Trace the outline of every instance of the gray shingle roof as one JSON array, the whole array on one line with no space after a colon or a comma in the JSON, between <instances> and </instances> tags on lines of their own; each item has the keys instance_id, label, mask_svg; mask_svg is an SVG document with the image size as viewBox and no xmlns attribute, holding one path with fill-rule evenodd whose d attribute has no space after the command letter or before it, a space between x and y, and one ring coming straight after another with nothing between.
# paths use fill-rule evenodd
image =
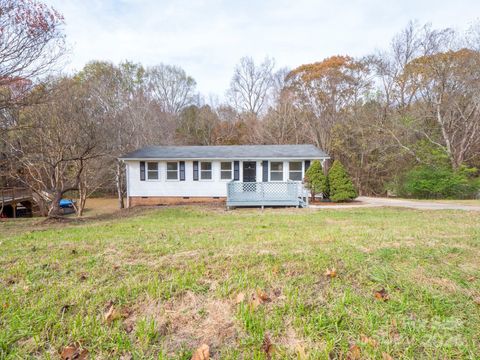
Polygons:
<instances>
[{"instance_id":1,"label":"gray shingle roof","mask_svg":"<svg viewBox=\"0 0 480 360\"><path fill-rule=\"evenodd\" d=\"M243 145L221 146L150 146L142 148L124 155L119 158L124 159L218 159L263 159L276 158L281 159L286 158L307 159L330 158L327 154L313 145L303 144L301 145Z\"/></svg>"}]
</instances>

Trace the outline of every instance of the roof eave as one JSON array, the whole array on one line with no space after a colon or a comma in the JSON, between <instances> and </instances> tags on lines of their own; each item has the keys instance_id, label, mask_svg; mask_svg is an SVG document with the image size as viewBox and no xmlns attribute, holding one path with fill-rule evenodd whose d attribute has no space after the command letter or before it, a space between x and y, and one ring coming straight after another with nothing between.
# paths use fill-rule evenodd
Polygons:
<instances>
[{"instance_id":1,"label":"roof eave","mask_svg":"<svg viewBox=\"0 0 480 360\"><path fill-rule=\"evenodd\" d=\"M327 160L332 158L328 156L303 156L281 157L220 157L192 157L188 158L180 157L171 158L159 157L119 157L118 160L129 161L152 160L162 161L167 160L185 160L189 161L196 160L271 160L269 159L278 160L292 159L303 160Z\"/></svg>"}]
</instances>

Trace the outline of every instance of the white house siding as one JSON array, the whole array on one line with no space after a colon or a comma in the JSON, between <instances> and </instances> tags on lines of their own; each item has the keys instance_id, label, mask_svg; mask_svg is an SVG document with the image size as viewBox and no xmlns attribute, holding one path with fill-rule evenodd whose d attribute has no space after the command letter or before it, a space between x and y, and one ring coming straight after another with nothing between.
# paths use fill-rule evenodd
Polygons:
<instances>
[{"instance_id":1,"label":"white house siding","mask_svg":"<svg viewBox=\"0 0 480 360\"><path fill-rule=\"evenodd\" d=\"M128 183L128 196L132 197L136 196L169 197L222 197L226 196L226 184L229 180L220 180L220 161L212 161L212 180L203 180L193 181L193 161L185 161L185 181L175 180L166 180L166 161L158 161L159 165L159 180L150 180L140 181L140 161L127 161ZM146 162L156 162L154 161L146 160Z\"/></svg>"},{"instance_id":2,"label":"white house siding","mask_svg":"<svg viewBox=\"0 0 480 360\"><path fill-rule=\"evenodd\" d=\"M212 162L212 180L193 180L193 161L189 160L185 160L185 181L166 179L166 165L167 161L159 161L144 159L145 162L159 162L159 180L148 180L147 175L145 181L140 180L140 160L129 160L125 161L127 168L127 197L226 197L227 186L225 185L231 180L220 180L220 163L230 161L233 163L234 159L230 160L226 159L218 160L198 160ZM302 161L303 165L303 176L304 174L304 163L305 159L296 159L282 160L272 159L271 161L283 161L283 178L285 182L289 176L289 170L288 163L291 161ZM256 181L261 183L263 176L262 160L244 160L247 161L256 161ZM240 161L240 182L243 178L243 168L242 161ZM175 160L168 160L169 162Z\"/></svg>"}]
</instances>

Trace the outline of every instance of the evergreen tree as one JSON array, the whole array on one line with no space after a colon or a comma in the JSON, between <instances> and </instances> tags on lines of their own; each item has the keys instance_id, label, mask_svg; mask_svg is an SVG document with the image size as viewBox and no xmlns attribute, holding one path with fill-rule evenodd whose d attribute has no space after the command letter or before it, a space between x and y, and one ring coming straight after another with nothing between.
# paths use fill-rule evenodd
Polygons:
<instances>
[{"instance_id":1,"label":"evergreen tree","mask_svg":"<svg viewBox=\"0 0 480 360\"><path fill-rule=\"evenodd\" d=\"M312 202L315 198L315 195L322 193L324 197L328 197L328 180L326 175L324 174L321 162L315 159L307 170L305 174L305 179L306 187L310 190Z\"/></svg>"},{"instance_id":2,"label":"evergreen tree","mask_svg":"<svg viewBox=\"0 0 480 360\"><path fill-rule=\"evenodd\" d=\"M345 201L352 200L357 197L357 193L350 178L341 162L337 160L335 160L328 174L328 180L330 188L330 199L335 202L340 202Z\"/></svg>"}]
</instances>

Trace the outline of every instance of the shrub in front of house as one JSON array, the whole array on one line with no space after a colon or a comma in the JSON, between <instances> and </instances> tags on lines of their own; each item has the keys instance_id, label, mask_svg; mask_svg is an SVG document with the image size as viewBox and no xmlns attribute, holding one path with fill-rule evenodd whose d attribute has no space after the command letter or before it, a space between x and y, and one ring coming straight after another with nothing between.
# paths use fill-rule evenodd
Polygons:
<instances>
[{"instance_id":1,"label":"shrub in front of house","mask_svg":"<svg viewBox=\"0 0 480 360\"><path fill-rule=\"evenodd\" d=\"M477 169L473 168L462 167L455 171L448 167L418 166L409 171L401 180L398 190L398 196L406 197L430 199L451 198L463 199L476 197L480 189L480 179L476 177Z\"/></svg>"},{"instance_id":2,"label":"shrub in front of house","mask_svg":"<svg viewBox=\"0 0 480 360\"><path fill-rule=\"evenodd\" d=\"M350 177L343 166L339 160L335 160L332 165L329 171L328 175L329 191L330 199L335 202L341 202L353 200L357 197L357 192Z\"/></svg>"},{"instance_id":3,"label":"shrub in front of house","mask_svg":"<svg viewBox=\"0 0 480 360\"><path fill-rule=\"evenodd\" d=\"M328 197L328 177L324 174L322 166L320 161L314 160L310 166L307 170L305 174L305 180L304 178L306 188L310 190L312 202L317 194L322 194L324 198Z\"/></svg>"}]
</instances>

